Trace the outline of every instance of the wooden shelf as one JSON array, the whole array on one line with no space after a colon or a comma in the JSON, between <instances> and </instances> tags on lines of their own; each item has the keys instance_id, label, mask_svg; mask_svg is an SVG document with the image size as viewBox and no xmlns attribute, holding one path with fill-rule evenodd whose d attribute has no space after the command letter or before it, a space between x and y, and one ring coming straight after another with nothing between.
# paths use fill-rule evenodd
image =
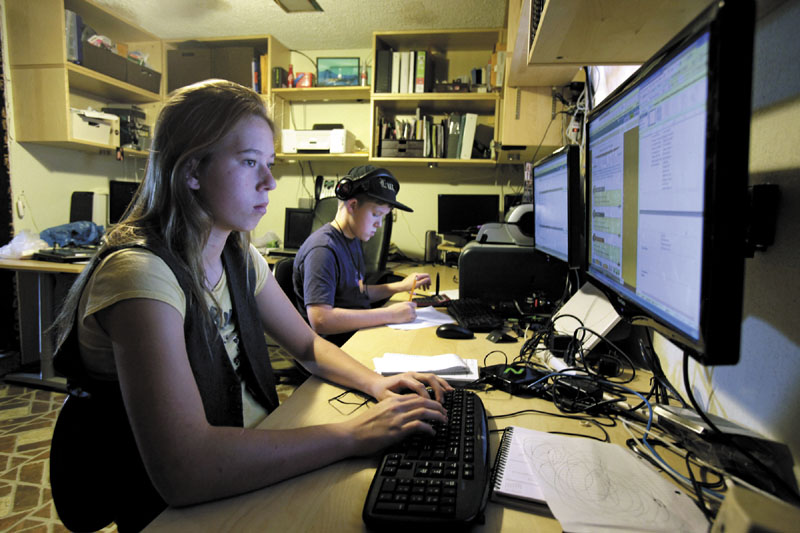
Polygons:
<instances>
[{"instance_id":1,"label":"wooden shelf","mask_svg":"<svg viewBox=\"0 0 800 533\"><path fill-rule=\"evenodd\" d=\"M76 64L67 63L68 78L70 89L86 93L111 101L124 101L134 103L146 103L160 101L160 95L138 87Z\"/></svg>"},{"instance_id":2,"label":"wooden shelf","mask_svg":"<svg viewBox=\"0 0 800 533\"><path fill-rule=\"evenodd\" d=\"M408 166L431 165L443 167L448 166L495 167L497 161L490 159L467 159L437 158L421 158L401 157L397 158L389 157L371 157L370 162L395 166Z\"/></svg>"},{"instance_id":3,"label":"wooden shelf","mask_svg":"<svg viewBox=\"0 0 800 533\"><path fill-rule=\"evenodd\" d=\"M370 87L366 86L350 86L348 87L324 87L302 88L278 88L272 89L273 95L289 102L317 102L338 101L342 102L353 101L367 101L370 97Z\"/></svg>"},{"instance_id":4,"label":"wooden shelf","mask_svg":"<svg viewBox=\"0 0 800 533\"><path fill-rule=\"evenodd\" d=\"M333 154L318 153L314 154L306 153L276 153L276 160L282 162L295 160L312 161L356 161L361 160L366 161L370 157L368 153L364 152L362 153L349 153L341 154L337 153Z\"/></svg>"},{"instance_id":5,"label":"wooden shelf","mask_svg":"<svg viewBox=\"0 0 800 533\"><path fill-rule=\"evenodd\" d=\"M415 93L407 94L379 93L372 96L372 101L384 111L397 114L405 114L414 113L417 107L421 108L427 113L439 114L457 110L461 112L471 112L481 114L494 114L500 98L498 93Z\"/></svg>"}]
</instances>

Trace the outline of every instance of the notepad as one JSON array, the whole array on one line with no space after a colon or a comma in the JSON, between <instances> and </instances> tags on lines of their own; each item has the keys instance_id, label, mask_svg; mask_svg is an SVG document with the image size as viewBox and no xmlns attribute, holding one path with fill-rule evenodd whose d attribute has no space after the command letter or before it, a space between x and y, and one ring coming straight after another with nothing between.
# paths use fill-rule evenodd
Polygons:
<instances>
[{"instance_id":1,"label":"notepad","mask_svg":"<svg viewBox=\"0 0 800 533\"><path fill-rule=\"evenodd\" d=\"M500 502L519 503L512 500L516 499L543 504L546 503L544 494L532 470L529 466L524 452L521 445L522 438L513 439L515 427L506 428L498 454L495 469L495 476L493 484L493 500ZM524 432L525 428L519 428L517 433Z\"/></svg>"},{"instance_id":2,"label":"notepad","mask_svg":"<svg viewBox=\"0 0 800 533\"><path fill-rule=\"evenodd\" d=\"M505 503L509 501L545 503L564 530L577 533L592 533L625 529L640 531L704 531L707 527L706 519L690 498L643 461L621 446L584 438L559 435L514 426L507 429L499 451L493 484L493 500Z\"/></svg>"}]
</instances>

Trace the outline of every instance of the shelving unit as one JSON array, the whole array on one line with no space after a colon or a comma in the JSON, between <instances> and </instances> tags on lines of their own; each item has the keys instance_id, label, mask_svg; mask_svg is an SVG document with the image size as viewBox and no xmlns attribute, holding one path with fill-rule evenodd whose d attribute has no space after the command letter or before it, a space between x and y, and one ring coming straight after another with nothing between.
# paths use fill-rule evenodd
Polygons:
<instances>
[{"instance_id":1,"label":"shelving unit","mask_svg":"<svg viewBox=\"0 0 800 533\"><path fill-rule=\"evenodd\" d=\"M155 36L89 0L6 0L6 9L11 76L14 83L14 108L16 141L51 145L92 152L113 152L117 147L74 138L72 134L70 108L91 106L98 110L109 103L140 104L161 101L161 91L152 92L66 60L65 9L69 9L79 14L85 23L118 43L127 44L130 50L137 50L149 55L151 68L163 73L161 41Z\"/></svg>"},{"instance_id":2,"label":"shelving unit","mask_svg":"<svg viewBox=\"0 0 800 533\"><path fill-rule=\"evenodd\" d=\"M436 92L414 93L371 93L371 114L372 134L370 150L370 160L393 165L408 165L421 164L449 166L494 166L497 162L492 159L466 159L418 157L380 157L380 123L382 118L393 119L399 116L414 115L417 109L437 121L452 113L477 113L479 122L494 128L496 138L499 119L501 98L499 91L484 93L452 93ZM454 30L375 32L373 38L373 65L377 64L377 52L384 50L400 51L425 50L433 54L436 65L433 69L438 81L450 81L488 63L495 45L502 40L502 29L475 29L471 30Z\"/></svg>"}]
</instances>

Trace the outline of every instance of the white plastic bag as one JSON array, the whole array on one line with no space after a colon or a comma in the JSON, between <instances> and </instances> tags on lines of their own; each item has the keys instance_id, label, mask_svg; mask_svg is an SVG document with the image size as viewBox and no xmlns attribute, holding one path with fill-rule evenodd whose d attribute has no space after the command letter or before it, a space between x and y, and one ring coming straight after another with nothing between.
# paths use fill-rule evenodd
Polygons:
<instances>
[{"instance_id":1,"label":"white plastic bag","mask_svg":"<svg viewBox=\"0 0 800 533\"><path fill-rule=\"evenodd\" d=\"M8 259L19 259L32 256L36 251L50 247L47 243L39 237L39 234L28 230L21 230L7 245L0 247L0 257Z\"/></svg>"}]
</instances>

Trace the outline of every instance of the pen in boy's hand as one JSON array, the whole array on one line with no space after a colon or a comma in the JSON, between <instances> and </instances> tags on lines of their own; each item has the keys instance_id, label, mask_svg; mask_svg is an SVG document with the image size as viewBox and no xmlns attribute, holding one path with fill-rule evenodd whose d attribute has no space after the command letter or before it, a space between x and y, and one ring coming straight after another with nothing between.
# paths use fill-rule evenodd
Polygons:
<instances>
[{"instance_id":1,"label":"pen in boy's hand","mask_svg":"<svg viewBox=\"0 0 800 533\"><path fill-rule=\"evenodd\" d=\"M415 275L409 297L409 302L411 302L413 300L415 288L416 288L417 280L416 275Z\"/></svg>"}]
</instances>

